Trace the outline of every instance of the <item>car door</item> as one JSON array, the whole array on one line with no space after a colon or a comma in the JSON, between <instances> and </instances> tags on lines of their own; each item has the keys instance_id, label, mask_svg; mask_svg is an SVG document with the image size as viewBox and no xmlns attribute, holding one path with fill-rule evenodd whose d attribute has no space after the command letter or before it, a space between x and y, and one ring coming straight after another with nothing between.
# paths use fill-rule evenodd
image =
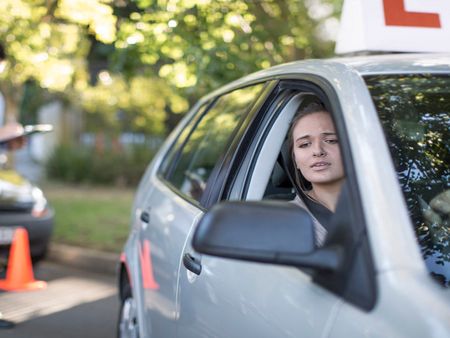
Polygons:
<instances>
[{"instance_id":1,"label":"car door","mask_svg":"<svg viewBox=\"0 0 450 338\"><path fill-rule=\"evenodd\" d=\"M198 120L205 112L209 105L208 101L199 107L185 124L180 126L168 140L147 170L140 183L133 206L133 228L132 237L136 238L135 253L136 268L131 270L137 274L134 278L133 288L138 304L141 325L140 334L145 337L154 335L169 336L174 332L173 322L175 307L173 295L173 284L170 277L177 265L178 258L176 248L178 243L184 243L183 234L189 230L192 220L198 212L198 209L189 204L184 208L177 209L177 203L174 199L174 193L165 182L169 168L174 165L184 143ZM177 222L171 223L169 222L177 216ZM178 203L183 203L183 199L179 199Z\"/></svg>"},{"instance_id":2,"label":"car door","mask_svg":"<svg viewBox=\"0 0 450 338\"><path fill-rule=\"evenodd\" d=\"M215 184L217 173L215 169L218 163L222 161L235 132L242 123L254 103L264 90L266 84L258 84L242 89L239 93L231 92L209 101L183 130L171 150L165 155L159 170L148 178L151 191L147 196L141 211L141 226L139 232L139 252L142 272L145 324L148 335L154 337L175 337L175 322L178 317L176 298L179 266L181 259L182 249L190 230L203 209L202 203L209 190L209 186Z\"/></svg>"},{"instance_id":3,"label":"car door","mask_svg":"<svg viewBox=\"0 0 450 338\"><path fill-rule=\"evenodd\" d=\"M351 266L362 266L359 276L364 276L362 283L351 292L343 291L350 285L343 281L348 279L355 283L354 272L345 271L348 275L336 277L317 276L314 272L299 268L261 264L204 255L198 258L202 269L199 275L195 275L190 271L181 266L178 298L180 310L177 332L177 337L323 337L327 336L340 306L346 300L356 303L362 308L372 306L373 286L371 279L363 280L370 272L371 265L366 263L367 255L361 256L361 261ZM277 99L263 106L258 120L259 128L249 128L251 141L243 151L246 155L241 161L239 168L230 174L229 179L233 182L223 198L230 199L256 200L262 199L293 115L296 111L304 95L312 91L328 104L330 111L338 110L335 92L325 92L315 84L300 81L291 83L280 83ZM356 240L348 248L354 248L361 238L361 231L364 221L352 219L352 224L357 224L357 228L353 230ZM356 210L344 210L345 218L358 218ZM194 252L189 237L184 249L185 254ZM354 198L355 191L351 191L345 196L345 201ZM354 292L362 291L363 301L358 300ZM335 121L340 129L343 123ZM358 202L350 208L359 208ZM336 114L335 119L341 118Z\"/></svg>"}]
</instances>

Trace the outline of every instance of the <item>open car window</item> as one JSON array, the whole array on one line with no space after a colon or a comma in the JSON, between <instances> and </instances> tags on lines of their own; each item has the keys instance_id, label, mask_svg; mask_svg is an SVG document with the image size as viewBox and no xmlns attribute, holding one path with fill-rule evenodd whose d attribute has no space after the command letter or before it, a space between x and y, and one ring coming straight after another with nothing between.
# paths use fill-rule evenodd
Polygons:
<instances>
[{"instance_id":1,"label":"open car window","mask_svg":"<svg viewBox=\"0 0 450 338\"><path fill-rule=\"evenodd\" d=\"M342 248L342 266L337 274L314 274L314 282L335 293L350 302L362 308L369 309L375 304L376 294L376 287L374 277L374 269L368 240L365 229L366 226L354 170L347 170L353 166L352 159L348 152L349 142L342 123L338 124L343 112L330 110L331 103L325 100L325 95L307 91L303 91L300 83L300 89L293 92L281 102L274 103L275 111L268 111L272 118L268 119L254 152L250 168L252 174L246 174L250 179L244 200L274 200L283 201L290 204L298 192L291 180L279 177L280 172L287 177L287 169L283 168L280 160L292 119L307 96L313 96L325 106L332 116L336 132L339 136L339 144L345 177L343 181L340 196L337 201L335 213L328 210L326 221L318 215L317 209L311 220L314 224L315 242L317 250L337 247ZM306 274L312 273L307 269L301 269ZM325 229L324 233L318 225ZM344 290L352 290L346 294ZM291 149L287 150L287 157Z\"/></svg>"}]
</instances>

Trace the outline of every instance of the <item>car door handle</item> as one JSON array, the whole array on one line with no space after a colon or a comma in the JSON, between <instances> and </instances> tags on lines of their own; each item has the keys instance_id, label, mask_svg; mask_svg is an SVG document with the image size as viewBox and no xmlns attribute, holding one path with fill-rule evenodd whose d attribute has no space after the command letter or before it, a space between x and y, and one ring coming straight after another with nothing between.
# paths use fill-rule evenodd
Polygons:
<instances>
[{"instance_id":1,"label":"car door handle","mask_svg":"<svg viewBox=\"0 0 450 338\"><path fill-rule=\"evenodd\" d=\"M150 214L146 211L142 211L141 215L140 216L141 221L146 222L144 223L149 223L150 219Z\"/></svg>"},{"instance_id":2,"label":"car door handle","mask_svg":"<svg viewBox=\"0 0 450 338\"><path fill-rule=\"evenodd\" d=\"M186 253L183 257L183 265L189 270L195 274L198 275L201 273L202 267L199 259L192 256L188 253Z\"/></svg>"}]
</instances>

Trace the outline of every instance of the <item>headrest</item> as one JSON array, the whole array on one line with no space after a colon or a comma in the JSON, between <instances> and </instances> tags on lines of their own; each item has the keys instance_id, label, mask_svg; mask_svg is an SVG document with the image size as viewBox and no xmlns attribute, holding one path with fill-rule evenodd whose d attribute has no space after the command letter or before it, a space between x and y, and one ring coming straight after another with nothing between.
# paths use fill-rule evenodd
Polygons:
<instances>
[{"instance_id":1,"label":"headrest","mask_svg":"<svg viewBox=\"0 0 450 338\"><path fill-rule=\"evenodd\" d=\"M315 104L323 105L322 101L316 96L318 95L308 93L304 93L301 97L301 101L297 110L299 110L303 109L307 106L312 103L317 103Z\"/></svg>"},{"instance_id":2,"label":"headrest","mask_svg":"<svg viewBox=\"0 0 450 338\"><path fill-rule=\"evenodd\" d=\"M273 172L271 178L273 186L277 187L278 188L291 188L292 184L281 165L278 160L274 166Z\"/></svg>"},{"instance_id":3,"label":"headrest","mask_svg":"<svg viewBox=\"0 0 450 338\"><path fill-rule=\"evenodd\" d=\"M288 140L285 140L281 148L277 161L274 166L272 177L272 184L277 187L290 187L294 186L294 174L295 168L292 162L289 147Z\"/></svg>"},{"instance_id":4,"label":"headrest","mask_svg":"<svg viewBox=\"0 0 450 338\"><path fill-rule=\"evenodd\" d=\"M295 165L291 156L291 151L288 138L283 143L278 161L283 169L287 177L296 191L300 196L303 196L303 193L298 185L297 185L295 177L296 177L296 169ZM305 180L304 184L307 187L311 184L302 177L301 173L299 178Z\"/></svg>"}]
</instances>

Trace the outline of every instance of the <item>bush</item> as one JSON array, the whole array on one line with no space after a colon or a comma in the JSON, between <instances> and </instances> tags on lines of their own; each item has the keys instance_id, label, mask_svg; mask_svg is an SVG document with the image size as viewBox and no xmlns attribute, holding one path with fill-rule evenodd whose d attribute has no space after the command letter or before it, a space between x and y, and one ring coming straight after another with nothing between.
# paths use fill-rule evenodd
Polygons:
<instances>
[{"instance_id":1,"label":"bush","mask_svg":"<svg viewBox=\"0 0 450 338\"><path fill-rule=\"evenodd\" d=\"M60 145L54 152L47 162L46 167L47 177L52 180L57 180L70 183L84 183L108 185L136 186L145 170L157 150L147 146L134 146L126 151L118 152L107 150L100 152L96 152L94 148L86 147L79 147L64 145Z\"/></svg>"}]
</instances>

